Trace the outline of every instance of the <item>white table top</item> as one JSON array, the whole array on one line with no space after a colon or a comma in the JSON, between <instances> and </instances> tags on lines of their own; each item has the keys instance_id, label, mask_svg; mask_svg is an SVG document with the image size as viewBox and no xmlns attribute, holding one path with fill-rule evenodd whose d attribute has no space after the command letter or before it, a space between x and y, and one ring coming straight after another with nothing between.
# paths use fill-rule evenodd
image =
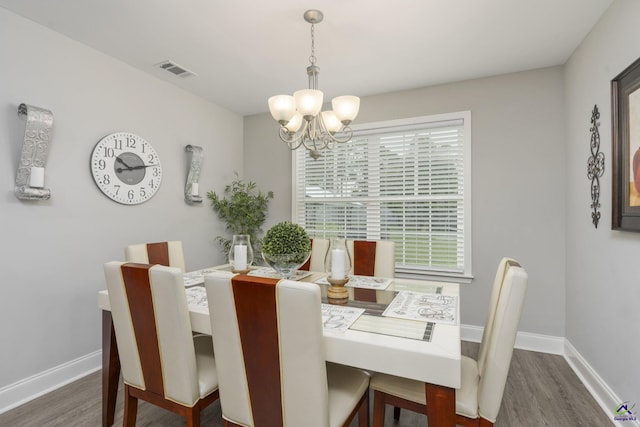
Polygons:
<instances>
[{"instance_id":1,"label":"white table top","mask_svg":"<svg viewBox=\"0 0 640 427\"><path fill-rule=\"evenodd\" d=\"M457 303L456 324L434 324L430 341L351 329L338 333L325 329L324 335L327 361L431 383L453 388L459 388L461 383L461 354L459 305ZM438 287L441 294L459 298L459 285L454 283L437 282L394 278L386 291L366 291L375 292L377 301L389 303L393 298L391 291L411 290L421 292L432 292ZM388 317L372 317L363 315L353 324L360 329L369 329L373 331L387 327L402 327L403 323L420 321L412 320L396 319ZM208 307L189 305L192 331L211 335ZM111 310L107 290L102 290L98 296L98 306L103 310ZM315 273L301 280L314 281L321 279L325 274ZM226 265L208 269L224 269ZM355 292L350 288L350 296Z\"/></svg>"}]
</instances>

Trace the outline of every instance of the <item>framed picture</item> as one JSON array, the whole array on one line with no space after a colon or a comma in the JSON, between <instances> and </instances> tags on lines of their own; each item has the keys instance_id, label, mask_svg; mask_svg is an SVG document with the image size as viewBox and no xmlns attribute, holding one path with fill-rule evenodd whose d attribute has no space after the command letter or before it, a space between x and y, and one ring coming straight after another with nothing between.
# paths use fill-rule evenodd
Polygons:
<instances>
[{"instance_id":1,"label":"framed picture","mask_svg":"<svg viewBox=\"0 0 640 427\"><path fill-rule=\"evenodd\" d=\"M612 123L613 169L612 216L612 229L640 232L640 58L613 79L611 83L612 97Z\"/></svg>"}]
</instances>

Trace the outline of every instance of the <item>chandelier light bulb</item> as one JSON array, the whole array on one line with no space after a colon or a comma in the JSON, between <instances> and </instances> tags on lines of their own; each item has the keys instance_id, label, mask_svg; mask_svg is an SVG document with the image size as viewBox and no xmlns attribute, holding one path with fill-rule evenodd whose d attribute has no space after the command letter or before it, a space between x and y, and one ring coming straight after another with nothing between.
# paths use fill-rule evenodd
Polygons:
<instances>
[{"instance_id":1,"label":"chandelier light bulb","mask_svg":"<svg viewBox=\"0 0 640 427\"><path fill-rule=\"evenodd\" d=\"M341 123L347 125L352 122L356 117L359 111L360 99L356 96L339 96L332 99L332 108Z\"/></svg>"},{"instance_id":2,"label":"chandelier light bulb","mask_svg":"<svg viewBox=\"0 0 640 427\"><path fill-rule=\"evenodd\" d=\"M277 95L269 98L268 101L269 108L272 116L277 122L283 125L290 121L296 112L296 102L293 96L287 95Z\"/></svg>"},{"instance_id":3,"label":"chandelier light bulb","mask_svg":"<svg viewBox=\"0 0 640 427\"><path fill-rule=\"evenodd\" d=\"M303 119L302 115L298 112L296 112L292 118L284 126L288 133L294 133L298 131L302 125L303 121Z\"/></svg>"},{"instance_id":4,"label":"chandelier light bulb","mask_svg":"<svg viewBox=\"0 0 640 427\"><path fill-rule=\"evenodd\" d=\"M314 89L305 89L294 92L293 96L295 99L296 108L301 115L308 121L319 114L321 110L323 101L323 95L322 91Z\"/></svg>"},{"instance_id":5,"label":"chandelier light bulb","mask_svg":"<svg viewBox=\"0 0 640 427\"><path fill-rule=\"evenodd\" d=\"M334 133L338 132L342 126L341 122L333 111L331 110L327 111L321 112L322 120L325 130L329 132Z\"/></svg>"}]
</instances>

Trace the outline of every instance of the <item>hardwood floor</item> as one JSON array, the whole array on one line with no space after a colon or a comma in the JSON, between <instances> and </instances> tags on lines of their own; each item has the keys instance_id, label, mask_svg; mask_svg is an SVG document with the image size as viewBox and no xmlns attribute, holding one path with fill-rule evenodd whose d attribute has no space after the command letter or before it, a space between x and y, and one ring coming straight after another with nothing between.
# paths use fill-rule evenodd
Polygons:
<instances>
[{"instance_id":1,"label":"hardwood floor","mask_svg":"<svg viewBox=\"0 0 640 427\"><path fill-rule=\"evenodd\" d=\"M613 414L604 413L568 365L562 356L551 355L521 350L515 350L496 427L581 426L611 426ZM101 423L101 373L97 372L12 410L0 415L0 426L23 427L66 426L99 427ZM152 426L156 427L185 426L184 421L181 417L141 401L138 408L137 427ZM418 427L427 425L426 416L403 410L398 424L393 421L393 409L387 406L385 427ZM220 402L216 402L203 412L202 426L221 426ZM114 426L122 426L122 387L120 387ZM476 358L478 344L463 342L463 354ZM358 426L355 419L352 427Z\"/></svg>"}]
</instances>

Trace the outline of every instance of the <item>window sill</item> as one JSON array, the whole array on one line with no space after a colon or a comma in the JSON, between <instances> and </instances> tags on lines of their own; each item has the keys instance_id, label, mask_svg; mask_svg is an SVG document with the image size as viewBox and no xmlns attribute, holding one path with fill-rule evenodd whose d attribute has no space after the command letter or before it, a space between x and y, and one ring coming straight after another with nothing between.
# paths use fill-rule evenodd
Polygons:
<instances>
[{"instance_id":1,"label":"window sill","mask_svg":"<svg viewBox=\"0 0 640 427\"><path fill-rule=\"evenodd\" d=\"M454 282L462 284L468 284L472 282L474 276L470 276L462 274L430 271L431 272L423 271L419 272L415 271L397 270L395 276L399 278L436 281L449 282Z\"/></svg>"}]
</instances>

